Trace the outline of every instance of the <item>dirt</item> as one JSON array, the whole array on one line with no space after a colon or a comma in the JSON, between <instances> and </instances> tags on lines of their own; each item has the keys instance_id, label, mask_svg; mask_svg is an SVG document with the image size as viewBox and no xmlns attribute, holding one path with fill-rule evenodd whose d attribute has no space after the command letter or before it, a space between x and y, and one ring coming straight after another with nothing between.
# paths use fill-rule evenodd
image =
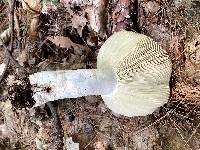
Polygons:
<instances>
[{"instance_id":1,"label":"dirt","mask_svg":"<svg viewBox=\"0 0 200 150\"><path fill-rule=\"evenodd\" d=\"M37 1L33 4L28 0L23 1L17 0L15 7L15 13L14 48L12 53L12 57L17 60L24 69L18 69L14 63L9 63L6 72L2 77L0 92L1 128L0 149L5 150L20 149L57 149L55 145L56 141L56 131L54 123L55 119L51 111L47 105L35 108L32 108L34 101L31 97L32 93L29 83L27 80L28 75L38 71L68 69L87 69L96 68L96 59L98 50L107 38L115 32L124 29L138 32L149 36L162 45L168 52L171 57L173 65L173 71L170 83L171 91L169 102L150 115L142 117L126 117L115 114L108 109L103 102L100 96L88 96L75 99L66 99L53 102L54 107L57 109L64 133L63 141L66 149L66 143L72 137L71 147L77 143L79 144L79 149L94 150L124 150L128 149L137 150L196 150L200 149L200 104L199 96L200 92L199 56L200 44L200 13L199 15L200 4L200 0L119 0L115 1L97 0L92 1L80 0L64 0L48 2L43 2ZM9 6L7 0L0 3L0 9L1 13L0 18L1 23L0 28L0 33L7 29L9 24L9 19L7 15L9 12ZM4 51L4 47L0 42L0 62L7 63L7 56Z\"/></svg>"}]
</instances>

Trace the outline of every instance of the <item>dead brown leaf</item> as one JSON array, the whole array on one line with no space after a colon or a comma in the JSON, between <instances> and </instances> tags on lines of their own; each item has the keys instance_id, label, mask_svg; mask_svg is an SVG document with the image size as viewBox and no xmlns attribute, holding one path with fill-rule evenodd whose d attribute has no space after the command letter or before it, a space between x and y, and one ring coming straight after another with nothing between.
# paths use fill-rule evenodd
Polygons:
<instances>
[{"instance_id":1,"label":"dead brown leaf","mask_svg":"<svg viewBox=\"0 0 200 150\"><path fill-rule=\"evenodd\" d=\"M72 20L71 18L72 23L72 27L76 29L77 29L77 31L80 36L81 38L82 36L82 31L84 27L85 27L87 23L87 19L82 15L80 15L74 14Z\"/></svg>"},{"instance_id":2,"label":"dead brown leaf","mask_svg":"<svg viewBox=\"0 0 200 150\"><path fill-rule=\"evenodd\" d=\"M76 44L71 41L68 37L60 36L55 36L53 37L47 37L47 41L48 40L52 42L57 46L63 48L68 48L68 49L72 47L76 47Z\"/></svg>"},{"instance_id":3,"label":"dead brown leaf","mask_svg":"<svg viewBox=\"0 0 200 150\"><path fill-rule=\"evenodd\" d=\"M40 21L39 16L36 16L31 20L30 27L29 31L31 39L35 40L37 38L39 30L38 32L38 29Z\"/></svg>"},{"instance_id":4,"label":"dead brown leaf","mask_svg":"<svg viewBox=\"0 0 200 150\"><path fill-rule=\"evenodd\" d=\"M23 9L28 11L35 12L41 12L42 7L41 2L40 0L22 0L22 5Z\"/></svg>"},{"instance_id":5,"label":"dead brown leaf","mask_svg":"<svg viewBox=\"0 0 200 150\"><path fill-rule=\"evenodd\" d=\"M87 54L92 53L92 52L89 47L85 46L72 42L70 38L62 36L56 36L52 37L47 37L47 41L48 40L52 42L57 46L62 48L66 48L68 49L72 47L76 50L85 50Z\"/></svg>"}]
</instances>

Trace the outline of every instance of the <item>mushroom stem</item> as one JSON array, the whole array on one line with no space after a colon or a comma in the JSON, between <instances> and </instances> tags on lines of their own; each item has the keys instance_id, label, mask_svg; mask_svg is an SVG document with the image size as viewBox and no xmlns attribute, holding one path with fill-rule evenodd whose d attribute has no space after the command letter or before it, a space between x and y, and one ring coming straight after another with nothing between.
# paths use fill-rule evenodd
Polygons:
<instances>
[{"instance_id":1,"label":"mushroom stem","mask_svg":"<svg viewBox=\"0 0 200 150\"><path fill-rule=\"evenodd\" d=\"M111 93L115 89L116 85L116 78L114 72L110 70L106 69L79 69L77 70L70 70L48 71L44 71L33 74L29 76L30 82L33 85L35 85L34 92L33 96L36 101L35 107L36 106L38 106L47 102L50 101L67 98L75 98L83 96L92 95L106 95Z\"/></svg>"}]
</instances>

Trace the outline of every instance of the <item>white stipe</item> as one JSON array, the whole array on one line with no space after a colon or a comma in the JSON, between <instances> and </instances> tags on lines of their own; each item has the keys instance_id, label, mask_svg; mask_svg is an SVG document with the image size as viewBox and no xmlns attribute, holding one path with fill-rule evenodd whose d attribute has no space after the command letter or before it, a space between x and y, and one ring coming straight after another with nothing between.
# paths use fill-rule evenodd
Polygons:
<instances>
[{"instance_id":1,"label":"white stipe","mask_svg":"<svg viewBox=\"0 0 200 150\"><path fill-rule=\"evenodd\" d=\"M110 93L115 89L116 85L116 81L115 76L111 70L110 71L98 69L81 69L77 70L67 70L51 71L47 71L39 72L29 76L30 82L33 85L35 85L34 91L34 95L33 96L36 101L36 106L46 103L46 102L60 99L69 98L75 98L83 96L92 95L106 95Z\"/></svg>"}]
</instances>

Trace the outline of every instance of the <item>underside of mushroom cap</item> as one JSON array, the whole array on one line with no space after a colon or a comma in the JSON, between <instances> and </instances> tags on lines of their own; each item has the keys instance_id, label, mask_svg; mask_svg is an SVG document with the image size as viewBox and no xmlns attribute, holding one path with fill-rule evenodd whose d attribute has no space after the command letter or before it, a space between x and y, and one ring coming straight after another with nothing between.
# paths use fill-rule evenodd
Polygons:
<instances>
[{"instance_id":1,"label":"underside of mushroom cap","mask_svg":"<svg viewBox=\"0 0 200 150\"><path fill-rule=\"evenodd\" d=\"M168 98L170 93L169 82L171 74L171 70L172 66L170 58L166 51L157 43L150 38L144 35L132 32L126 31L121 31L116 33L109 38L100 49L97 60L97 69L112 69L115 73L117 77L117 87L111 94L102 96L105 103L111 110L118 114L119 114L131 117L134 116L143 116L151 113L168 101Z\"/></svg>"}]
</instances>

